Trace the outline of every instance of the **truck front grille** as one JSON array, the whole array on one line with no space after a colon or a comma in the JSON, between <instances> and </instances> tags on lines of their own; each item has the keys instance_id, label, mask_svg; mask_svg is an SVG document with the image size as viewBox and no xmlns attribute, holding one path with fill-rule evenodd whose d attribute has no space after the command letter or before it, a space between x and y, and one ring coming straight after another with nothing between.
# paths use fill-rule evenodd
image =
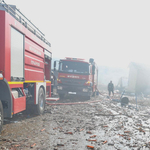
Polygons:
<instances>
[{"instance_id":1,"label":"truck front grille","mask_svg":"<svg viewBox=\"0 0 150 150\"><path fill-rule=\"evenodd\" d=\"M61 78L62 84L69 85L74 85L74 86L78 85L82 86L80 85L85 85L83 84L87 81L83 79L84 80L80 79L71 79L65 78Z\"/></svg>"}]
</instances>

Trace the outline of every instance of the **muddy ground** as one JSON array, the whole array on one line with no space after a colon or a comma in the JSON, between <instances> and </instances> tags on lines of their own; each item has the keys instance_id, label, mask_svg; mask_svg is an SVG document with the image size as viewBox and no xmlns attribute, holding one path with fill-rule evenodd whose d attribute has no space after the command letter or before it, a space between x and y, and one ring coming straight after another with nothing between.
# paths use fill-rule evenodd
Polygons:
<instances>
[{"instance_id":1,"label":"muddy ground","mask_svg":"<svg viewBox=\"0 0 150 150\"><path fill-rule=\"evenodd\" d=\"M136 107L135 99L130 97L130 101L129 105L125 107L121 107L121 104L117 102L118 97L113 100L108 99L106 95L102 95L104 96L99 96L90 100L93 101L97 100L98 102L73 105L52 105L54 106L47 105L45 112L42 116L31 115L26 112L21 113L16 115L11 119L5 120L3 129L2 133L0 137L0 149L17 150L27 150L31 149L36 150L86 150L90 149L101 150L146 150L150 149L150 108L149 99L143 100L138 100L138 106ZM62 103L67 102L77 102L82 100L76 99L70 99L61 100ZM58 104L60 101L57 101Z\"/></svg>"}]
</instances>

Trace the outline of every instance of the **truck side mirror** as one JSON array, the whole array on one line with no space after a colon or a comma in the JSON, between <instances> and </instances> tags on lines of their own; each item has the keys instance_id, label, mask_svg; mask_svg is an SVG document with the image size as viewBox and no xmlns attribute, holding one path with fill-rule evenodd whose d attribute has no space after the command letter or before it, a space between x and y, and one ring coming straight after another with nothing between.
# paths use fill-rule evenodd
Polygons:
<instances>
[{"instance_id":1,"label":"truck side mirror","mask_svg":"<svg viewBox=\"0 0 150 150\"><path fill-rule=\"evenodd\" d=\"M54 61L54 70L56 70L56 61Z\"/></svg>"}]
</instances>

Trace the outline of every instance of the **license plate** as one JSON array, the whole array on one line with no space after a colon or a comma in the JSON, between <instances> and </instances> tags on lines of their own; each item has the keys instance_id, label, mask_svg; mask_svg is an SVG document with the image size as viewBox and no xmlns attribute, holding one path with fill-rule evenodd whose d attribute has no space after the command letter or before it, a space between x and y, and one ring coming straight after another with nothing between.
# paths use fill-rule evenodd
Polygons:
<instances>
[{"instance_id":1,"label":"license plate","mask_svg":"<svg viewBox=\"0 0 150 150\"><path fill-rule=\"evenodd\" d=\"M76 94L76 92L68 92L68 94Z\"/></svg>"}]
</instances>

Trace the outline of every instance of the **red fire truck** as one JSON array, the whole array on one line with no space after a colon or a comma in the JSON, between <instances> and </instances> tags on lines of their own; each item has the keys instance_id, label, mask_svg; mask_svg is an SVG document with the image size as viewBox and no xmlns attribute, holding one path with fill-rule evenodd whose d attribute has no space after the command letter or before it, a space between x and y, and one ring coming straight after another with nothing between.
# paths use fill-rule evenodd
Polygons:
<instances>
[{"instance_id":1,"label":"red fire truck","mask_svg":"<svg viewBox=\"0 0 150 150\"><path fill-rule=\"evenodd\" d=\"M52 53L51 52L51 44L44 38L44 34L29 20L13 5L7 5L4 1L0 1L0 131L2 130L3 118L11 118L13 115L26 109L27 104L33 107L38 114L42 114L44 112L46 96L51 96L51 84L50 80L51 64Z\"/></svg>"},{"instance_id":2,"label":"red fire truck","mask_svg":"<svg viewBox=\"0 0 150 150\"><path fill-rule=\"evenodd\" d=\"M60 98L62 98L66 95L76 95L85 97L86 99L90 99L90 96L95 95L96 91L97 91L98 79L98 69L95 62L94 63L94 59L90 59L89 62L85 61L84 59L74 58L68 58L64 59L61 59L59 62L58 76L57 83L58 83L57 88L57 93L58 93ZM56 62L54 62L54 70L56 66Z\"/></svg>"}]
</instances>

